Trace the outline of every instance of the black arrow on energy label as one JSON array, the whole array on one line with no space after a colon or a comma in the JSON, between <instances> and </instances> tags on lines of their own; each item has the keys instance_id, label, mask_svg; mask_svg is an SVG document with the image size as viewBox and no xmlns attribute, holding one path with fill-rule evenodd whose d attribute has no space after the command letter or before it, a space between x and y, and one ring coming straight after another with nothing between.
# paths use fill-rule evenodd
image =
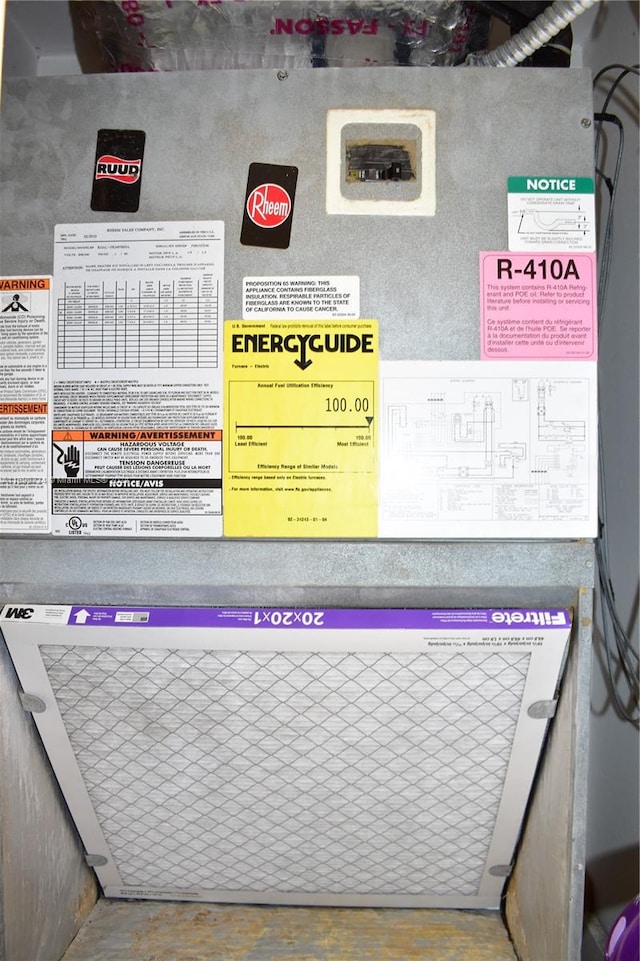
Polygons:
<instances>
[{"instance_id":1,"label":"black arrow on energy label","mask_svg":"<svg viewBox=\"0 0 640 961\"><path fill-rule=\"evenodd\" d=\"M297 366L302 370L306 369L314 362L310 359L307 359L306 354L306 340L300 339L300 359L296 359L293 363Z\"/></svg>"}]
</instances>

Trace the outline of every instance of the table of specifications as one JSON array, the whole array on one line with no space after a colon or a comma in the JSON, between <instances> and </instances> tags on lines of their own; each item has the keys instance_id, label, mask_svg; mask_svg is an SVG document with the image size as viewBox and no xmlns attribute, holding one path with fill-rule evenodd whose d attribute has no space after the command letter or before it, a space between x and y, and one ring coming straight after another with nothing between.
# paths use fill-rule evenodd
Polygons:
<instances>
[{"instance_id":1,"label":"table of specifications","mask_svg":"<svg viewBox=\"0 0 640 961\"><path fill-rule=\"evenodd\" d=\"M52 353L51 532L57 536L160 537L222 536L222 332L224 312L224 223L220 221L123 222L59 224L55 229L53 298L54 340Z\"/></svg>"},{"instance_id":2,"label":"table of specifications","mask_svg":"<svg viewBox=\"0 0 640 961\"><path fill-rule=\"evenodd\" d=\"M57 303L57 328L56 361L58 369L79 368L179 368L217 367L218 363L219 296L218 283L212 274L204 274L197 278L190 276L165 280L150 279L127 281L65 283Z\"/></svg>"}]
</instances>

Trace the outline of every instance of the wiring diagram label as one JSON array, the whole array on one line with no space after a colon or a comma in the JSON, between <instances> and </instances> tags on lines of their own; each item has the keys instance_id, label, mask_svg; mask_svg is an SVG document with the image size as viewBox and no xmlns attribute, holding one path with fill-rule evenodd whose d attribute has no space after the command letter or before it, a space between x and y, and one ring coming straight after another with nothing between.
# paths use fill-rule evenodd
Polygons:
<instances>
[{"instance_id":1,"label":"wiring diagram label","mask_svg":"<svg viewBox=\"0 0 640 961\"><path fill-rule=\"evenodd\" d=\"M597 360L597 298L595 254L516 254L509 252L480 252L481 358L493 360L534 359Z\"/></svg>"},{"instance_id":2,"label":"wiring diagram label","mask_svg":"<svg viewBox=\"0 0 640 961\"><path fill-rule=\"evenodd\" d=\"M595 205L595 189L593 179L588 177L554 176L516 176L508 178L508 227L509 247L511 251L555 252L560 251L577 251L594 252L596 248Z\"/></svg>"},{"instance_id":3,"label":"wiring diagram label","mask_svg":"<svg viewBox=\"0 0 640 961\"><path fill-rule=\"evenodd\" d=\"M400 361L381 364L380 537L504 538L555 538L594 537L597 531L596 363L522 362L511 366L489 361Z\"/></svg>"},{"instance_id":4,"label":"wiring diagram label","mask_svg":"<svg viewBox=\"0 0 640 961\"><path fill-rule=\"evenodd\" d=\"M376 321L325 322L306 320L293 323L226 321L224 338L225 420L224 534L232 536L278 537L375 537L377 526L377 417L378 335Z\"/></svg>"},{"instance_id":5,"label":"wiring diagram label","mask_svg":"<svg viewBox=\"0 0 640 961\"><path fill-rule=\"evenodd\" d=\"M48 494L48 356L49 350L51 277L2 277L0 280L0 437L0 530L4 533L46 533L49 529Z\"/></svg>"}]
</instances>

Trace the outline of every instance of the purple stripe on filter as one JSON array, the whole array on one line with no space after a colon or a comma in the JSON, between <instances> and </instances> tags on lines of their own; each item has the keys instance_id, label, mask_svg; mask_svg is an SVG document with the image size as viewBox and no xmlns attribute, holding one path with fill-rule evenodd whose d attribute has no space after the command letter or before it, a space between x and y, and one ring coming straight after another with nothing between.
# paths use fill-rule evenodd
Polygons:
<instances>
[{"instance_id":1,"label":"purple stripe on filter","mask_svg":"<svg viewBox=\"0 0 640 961\"><path fill-rule=\"evenodd\" d=\"M522 609L350 609L292 608L129 608L76 606L71 609L68 623L72 625L126 627L234 628L336 630L433 630L461 631L495 629L500 630L514 630L566 629L571 623L570 613L566 610Z\"/></svg>"}]
</instances>

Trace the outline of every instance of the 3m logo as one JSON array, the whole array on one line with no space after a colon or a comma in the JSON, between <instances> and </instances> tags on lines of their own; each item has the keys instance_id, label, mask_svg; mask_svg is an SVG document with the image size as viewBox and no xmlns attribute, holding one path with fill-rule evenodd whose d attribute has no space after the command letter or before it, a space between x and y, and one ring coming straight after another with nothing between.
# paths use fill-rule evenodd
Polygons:
<instances>
[{"instance_id":1,"label":"3m logo","mask_svg":"<svg viewBox=\"0 0 640 961\"><path fill-rule=\"evenodd\" d=\"M96 162L96 172L95 176L96 180L105 179L113 180L125 184L134 184L139 180L141 169L141 160L127 161L112 155L101 155Z\"/></svg>"},{"instance_id":2,"label":"3m logo","mask_svg":"<svg viewBox=\"0 0 640 961\"><path fill-rule=\"evenodd\" d=\"M292 201L286 190L278 184L272 183L264 183L254 188L247 199L246 207L247 213L252 222L262 228L270 229L282 225L290 215L292 208Z\"/></svg>"},{"instance_id":3,"label":"3m logo","mask_svg":"<svg viewBox=\"0 0 640 961\"><path fill-rule=\"evenodd\" d=\"M25 619L29 619L34 612L34 608L27 608L7 607L3 618Z\"/></svg>"}]
</instances>

